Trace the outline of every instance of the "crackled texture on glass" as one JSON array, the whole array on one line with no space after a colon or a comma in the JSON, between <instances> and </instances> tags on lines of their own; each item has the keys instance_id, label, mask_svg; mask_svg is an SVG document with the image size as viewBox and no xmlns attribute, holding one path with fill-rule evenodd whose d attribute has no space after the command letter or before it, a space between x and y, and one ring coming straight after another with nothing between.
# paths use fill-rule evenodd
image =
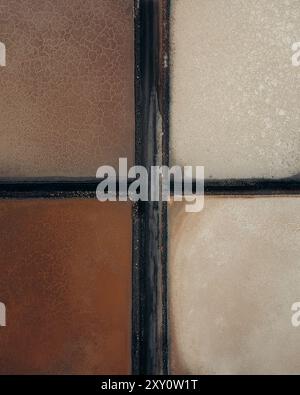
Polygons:
<instances>
[{"instance_id":1,"label":"crackled texture on glass","mask_svg":"<svg viewBox=\"0 0 300 395\"><path fill-rule=\"evenodd\" d=\"M131 205L126 203L101 203L97 201L72 200L56 201L43 201L30 200L26 201L0 201L0 273L0 301L6 305L7 323L6 327L0 327L0 374L130 374L131 304Z\"/></svg>"},{"instance_id":2,"label":"crackled texture on glass","mask_svg":"<svg viewBox=\"0 0 300 395\"><path fill-rule=\"evenodd\" d=\"M198 374L231 374L300 373L300 355L299 328L293 326L291 306L299 301L300 267L300 198L285 197L263 198L206 198L204 211L197 213L185 213L184 204L175 203L171 209L170 262L169 276L170 285L171 373Z\"/></svg>"},{"instance_id":3,"label":"crackled texture on glass","mask_svg":"<svg viewBox=\"0 0 300 395\"><path fill-rule=\"evenodd\" d=\"M171 155L174 164L186 165L204 165L207 178L249 178L258 177L277 178L293 176L300 172L300 117L299 113L300 91L300 68L292 66L292 43L300 41L300 4L298 0L211 0L172 0L171 65Z\"/></svg>"},{"instance_id":4,"label":"crackled texture on glass","mask_svg":"<svg viewBox=\"0 0 300 395\"><path fill-rule=\"evenodd\" d=\"M134 133L133 32L133 0L0 0L0 41L6 45L6 67L0 67L0 177L71 176L95 176L97 168L104 164L117 165L119 157L126 157L132 162Z\"/></svg>"}]
</instances>

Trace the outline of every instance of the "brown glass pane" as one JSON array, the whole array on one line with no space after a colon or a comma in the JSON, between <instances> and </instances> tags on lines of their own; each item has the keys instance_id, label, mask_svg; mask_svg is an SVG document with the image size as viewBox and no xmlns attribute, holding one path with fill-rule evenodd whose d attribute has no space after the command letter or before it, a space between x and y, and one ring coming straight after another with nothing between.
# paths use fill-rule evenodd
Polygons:
<instances>
[{"instance_id":1,"label":"brown glass pane","mask_svg":"<svg viewBox=\"0 0 300 395\"><path fill-rule=\"evenodd\" d=\"M126 203L104 203L80 200L48 201L29 200L31 201L0 201L0 274L0 302L5 303L7 319L6 326L0 328L0 373L17 374L43 373L62 374L121 374L130 373L131 356L131 205Z\"/></svg>"},{"instance_id":2,"label":"brown glass pane","mask_svg":"<svg viewBox=\"0 0 300 395\"><path fill-rule=\"evenodd\" d=\"M205 208L200 213L186 213L184 204L175 203L171 209L170 218L171 223L169 276L170 282L170 326L171 330L170 355L172 373L197 374L271 374L300 373L299 310L300 257L300 198L296 197L218 198L205 198ZM293 305L298 311L291 310Z\"/></svg>"},{"instance_id":3,"label":"brown glass pane","mask_svg":"<svg viewBox=\"0 0 300 395\"><path fill-rule=\"evenodd\" d=\"M6 47L6 67L0 66L0 177L69 176L95 176L97 168L102 164L116 165L119 157L127 157L131 163L133 153L134 119L134 93L133 72L134 68L133 39L133 0L0 0L0 40ZM0 49L3 56L3 45Z\"/></svg>"}]
</instances>

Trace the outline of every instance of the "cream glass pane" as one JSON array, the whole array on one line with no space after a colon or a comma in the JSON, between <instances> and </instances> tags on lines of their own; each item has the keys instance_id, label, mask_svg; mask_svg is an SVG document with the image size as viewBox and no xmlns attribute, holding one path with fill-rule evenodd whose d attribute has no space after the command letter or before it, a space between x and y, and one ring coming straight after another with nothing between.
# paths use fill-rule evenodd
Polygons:
<instances>
[{"instance_id":1,"label":"cream glass pane","mask_svg":"<svg viewBox=\"0 0 300 395\"><path fill-rule=\"evenodd\" d=\"M201 213L185 213L184 203L174 203L170 211L171 232L170 237L170 266L169 278L170 284L171 372L187 374L251 374L300 373L300 327L294 327L292 323L294 312L290 309L295 302L300 302L299 286L300 280L300 198L293 197L223 198L210 197L205 199L205 207ZM300 314L293 319L300 324Z\"/></svg>"},{"instance_id":2,"label":"cream glass pane","mask_svg":"<svg viewBox=\"0 0 300 395\"><path fill-rule=\"evenodd\" d=\"M207 178L251 178L256 177L279 178L292 176L300 172L300 138L299 134L300 126L299 104L300 100L300 67L292 66L293 43L300 42L300 1L294 0L172 0L171 64L171 156L173 164L182 165L204 165Z\"/></svg>"}]
</instances>

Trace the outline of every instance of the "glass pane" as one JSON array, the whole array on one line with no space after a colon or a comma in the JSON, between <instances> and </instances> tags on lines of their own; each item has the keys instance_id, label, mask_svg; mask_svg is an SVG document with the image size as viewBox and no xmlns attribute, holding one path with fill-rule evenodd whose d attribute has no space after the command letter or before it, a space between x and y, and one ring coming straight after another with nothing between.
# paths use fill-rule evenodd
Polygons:
<instances>
[{"instance_id":1,"label":"glass pane","mask_svg":"<svg viewBox=\"0 0 300 395\"><path fill-rule=\"evenodd\" d=\"M171 373L196 374L270 374L300 373L300 345L299 341L300 309L299 289L300 279L300 198L295 197L221 198L206 198L204 211L197 213L185 213L183 202L173 204L170 214L171 223L169 276L170 286Z\"/></svg>"},{"instance_id":2,"label":"glass pane","mask_svg":"<svg viewBox=\"0 0 300 395\"><path fill-rule=\"evenodd\" d=\"M134 139L134 55L133 0L56 0L52 1L40 0L0 0L0 41L4 44L6 53L6 65L0 68L0 177L95 176L97 168L102 165L118 165L118 157L126 157L132 162ZM4 50L2 45L0 49L2 56Z\"/></svg>"},{"instance_id":3,"label":"glass pane","mask_svg":"<svg viewBox=\"0 0 300 395\"><path fill-rule=\"evenodd\" d=\"M126 203L102 203L90 200L66 200L62 201L24 200L22 201L0 201L0 248L1 252L0 265L0 301L6 305L6 326L0 328L0 374L125 374L131 371L131 205Z\"/></svg>"},{"instance_id":4,"label":"glass pane","mask_svg":"<svg viewBox=\"0 0 300 395\"><path fill-rule=\"evenodd\" d=\"M204 165L207 178L279 178L292 176L300 172L300 136L299 132L300 124L299 108L300 96L300 67L293 66L292 57L297 52L292 50L292 45L300 40L300 1L254 0L172 0L171 40L172 44L171 101L171 154L173 165Z\"/></svg>"}]
</instances>

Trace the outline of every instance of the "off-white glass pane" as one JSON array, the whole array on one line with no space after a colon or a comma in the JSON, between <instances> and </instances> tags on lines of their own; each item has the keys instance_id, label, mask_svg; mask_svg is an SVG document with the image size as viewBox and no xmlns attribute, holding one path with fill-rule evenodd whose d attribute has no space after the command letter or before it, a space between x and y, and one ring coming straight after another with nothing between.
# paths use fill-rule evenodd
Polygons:
<instances>
[{"instance_id":1,"label":"off-white glass pane","mask_svg":"<svg viewBox=\"0 0 300 395\"><path fill-rule=\"evenodd\" d=\"M172 373L195 374L231 374L300 373L300 325L300 314L291 310L293 304L300 301L300 197L221 198L206 198L204 211L197 213L186 213L184 203L174 203L170 211L170 260L169 264L170 298L170 353Z\"/></svg>"},{"instance_id":2,"label":"off-white glass pane","mask_svg":"<svg viewBox=\"0 0 300 395\"><path fill-rule=\"evenodd\" d=\"M292 176L300 172L300 117L299 113L300 93L300 67L292 66L292 55L297 60L297 51L292 51L292 45L300 41L300 2L296 0L172 0L171 20L171 156L173 164L182 165L205 165L206 178L250 178L257 177L278 178Z\"/></svg>"}]
</instances>

